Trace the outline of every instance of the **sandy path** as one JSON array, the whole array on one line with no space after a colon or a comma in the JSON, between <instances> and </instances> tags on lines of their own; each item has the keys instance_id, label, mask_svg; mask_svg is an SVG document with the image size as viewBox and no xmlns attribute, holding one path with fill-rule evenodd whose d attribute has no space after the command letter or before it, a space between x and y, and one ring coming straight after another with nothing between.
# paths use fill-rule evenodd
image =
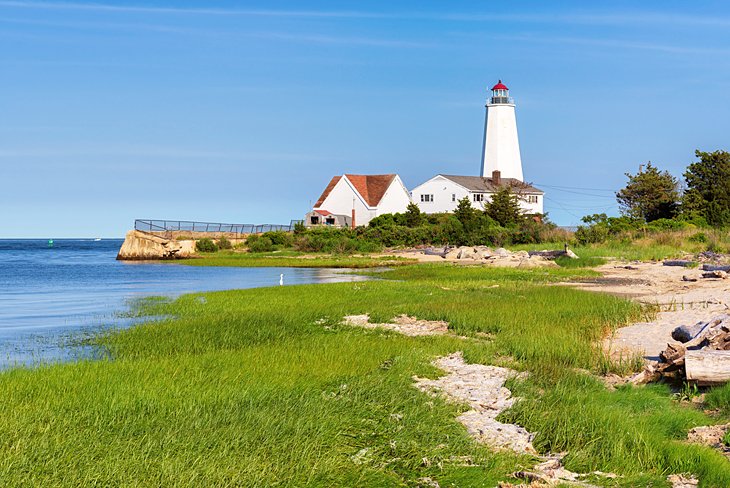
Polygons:
<instances>
[{"instance_id":1,"label":"sandy path","mask_svg":"<svg viewBox=\"0 0 730 488\"><path fill-rule=\"evenodd\" d=\"M606 347L616 356L632 352L637 352L652 360L657 360L660 352L665 349L667 344L676 342L671 337L671 331L679 325L693 324L699 321L707 321L717 315L727 312L730 301L730 280L701 278L702 270L679 267L665 266L660 263L634 263L613 262L596 268L604 276L587 282L568 284L581 289L605 292L631 298L645 304L657 305L660 311L654 321L638 323L619 329L614 336L607 340ZM697 279L696 282L683 281L683 277Z\"/></svg>"}]
</instances>

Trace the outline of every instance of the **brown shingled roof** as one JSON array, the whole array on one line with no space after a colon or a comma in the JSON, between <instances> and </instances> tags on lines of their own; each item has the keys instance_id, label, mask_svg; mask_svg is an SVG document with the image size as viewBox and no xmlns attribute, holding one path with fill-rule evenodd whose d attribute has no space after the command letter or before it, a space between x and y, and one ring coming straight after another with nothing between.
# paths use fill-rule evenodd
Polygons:
<instances>
[{"instance_id":1,"label":"brown shingled roof","mask_svg":"<svg viewBox=\"0 0 730 488\"><path fill-rule=\"evenodd\" d=\"M329 194L337 183L338 183L342 176L334 176L330 181L325 189L315 204L314 209L320 207Z\"/></svg>"},{"instance_id":2,"label":"brown shingled roof","mask_svg":"<svg viewBox=\"0 0 730 488\"><path fill-rule=\"evenodd\" d=\"M344 174L353 185L370 207L377 206L395 177L395 174L375 175L362 175Z\"/></svg>"},{"instance_id":3,"label":"brown shingled roof","mask_svg":"<svg viewBox=\"0 0 730 488\"><path fill-rule=\"evenodd\" d=\"M396 174L374 175L363 175L346 174L344 175L349 180L368 205L371 207L377 206L392 182L395 178ZM342 177L340 176L334 176L331 180L315 204L314 208L320 207L332 190Z\"/></svg>"}]
</instances>

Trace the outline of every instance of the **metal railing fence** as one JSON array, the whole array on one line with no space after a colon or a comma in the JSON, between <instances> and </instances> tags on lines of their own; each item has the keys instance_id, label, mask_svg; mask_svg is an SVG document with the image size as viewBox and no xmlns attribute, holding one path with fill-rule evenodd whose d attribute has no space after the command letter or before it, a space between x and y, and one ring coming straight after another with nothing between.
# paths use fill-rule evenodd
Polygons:
<instances>
[{"instance_id":1,"label":"metal railing fence","mask_svg":"<svg viewBox=\"0 0 730 488\"><path fill-rule=\"evenodd\" d=\"M150 233L173 232L212 233L251 234L257 234L272 231L292 231L297 223L304 222L300 220L291 220L289 224L232 224L208 222L173 220L136 219L134 223L135 230Z\"/></svg>"}]
</instances>

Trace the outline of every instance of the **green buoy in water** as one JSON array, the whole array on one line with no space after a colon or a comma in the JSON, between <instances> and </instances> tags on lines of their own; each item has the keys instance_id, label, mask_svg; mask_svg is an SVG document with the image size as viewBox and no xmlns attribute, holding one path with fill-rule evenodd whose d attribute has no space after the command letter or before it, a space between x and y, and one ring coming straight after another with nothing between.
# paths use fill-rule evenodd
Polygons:
<instances>
[{"instance_id":1,"label":"green buoy in water","mask_svg":"<svg viewBox=\"0 0 730 488\"><path fill-rule=\"evenodd\" d=\"M51 239L49 239L48 242L48 247L53 247L54 243L55 242Z\"/></svg>"}]
</instances>

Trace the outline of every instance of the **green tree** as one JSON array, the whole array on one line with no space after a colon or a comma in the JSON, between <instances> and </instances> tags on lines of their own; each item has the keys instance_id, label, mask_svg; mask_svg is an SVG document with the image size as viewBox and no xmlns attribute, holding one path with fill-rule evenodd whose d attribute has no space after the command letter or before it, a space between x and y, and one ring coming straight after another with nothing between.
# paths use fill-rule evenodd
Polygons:
<instances>
[{"instance_id":1,"label":"green tree","mask_svg":"<svg viewBox=\"0 0 730 488\"><path fill-rule=\"evenodd\" d=\"M474 228L478 220L478 211L472 206L468 196L463 197L465 198L460 199L454 212L454 216L459 220L467 232Z\"/></svg>"},{"instance_id":2,"label":"green tree","mask_svg":"<svg viewBox=\"0 0 730 488\"><path fill-rule=\"evenodd\" d=\"M421 211L417 204L412 202L408 204L405 214L404 212L404 218L406 226L411 228L421 226L424 222L424 215Z\"/></svg>"},{"instance_id":3,"label":"green tree","mask_svg":"<svg viewBox=\"0 0 730 488\"><path fill-rule=\"evenodd\" d=\"M625 187L615 194L620 207L621 213L629 217L648 222L664 218L671 219L678 215L680 197L678 180L667 171L661 171L649 161L646 167L634 175L626 173L628 181Z\"/></svg>"},{"instance_id":4,"label":"green tree","mask_svg":"<svg viewBox=\"0 0 730 488\"><path fill-rule=\"evenodd\" d=\"M725 226L730 225L730 153L724 151L704 152L697 150L696 155L700 160L689 165L684 175L686 184L686 191L683 197L683 213L689 216L703 216L709 224L715 226Z\"/></svg>"},{"instance_id":5,"label":"green tree","mask_svg":"<svg viewBox=\"0 0 730 488\"><path fill-rule=\"evenodd\" d=\"M484 208L484 213L503 227L507 227L515 225L525 220L525 217L519 203L518 197L509 186L504 186L493 195L490 202L485 203Z\"/></svg>"}]
</instances>

